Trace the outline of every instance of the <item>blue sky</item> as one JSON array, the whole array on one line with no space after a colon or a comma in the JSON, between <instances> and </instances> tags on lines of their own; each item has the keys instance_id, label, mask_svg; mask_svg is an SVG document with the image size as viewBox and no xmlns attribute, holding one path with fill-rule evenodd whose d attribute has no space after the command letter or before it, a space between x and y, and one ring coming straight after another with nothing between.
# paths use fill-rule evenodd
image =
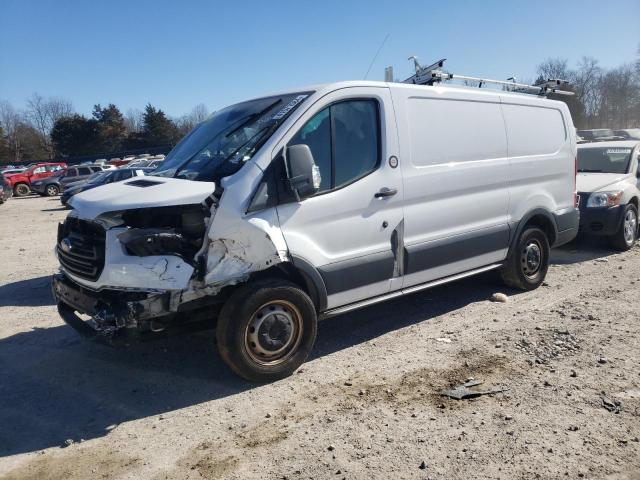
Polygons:
<instances>
[{"instance_id":1,"label":"blue sky","mask_svg":"<svg viewBox=\"0 0 640 480\"><path fill-rule=\"evenodd\" d=\"M501 78L517 75L518 79L533 78L537 64L549 57L565 57L574 65L582 55L594 56L607 68L635 60L640 41L640 0L538 2L510 1L430 1L406 0L332 1L171 1L156 0L64 1L0 0L0 97L21 109L31 93L68 98L80 113L89 114L94 103L115 103L124 111L151 103L178 117L202 101L211 111L248 97L282 89L316 83L362 78L386 33L389 37L369 75L369 79L382 79L385 66L393 64L397 78L411 74L407 57L415 53L423 63L446 56L448 69L456 73Z\"/></svg>"}]
</instances>

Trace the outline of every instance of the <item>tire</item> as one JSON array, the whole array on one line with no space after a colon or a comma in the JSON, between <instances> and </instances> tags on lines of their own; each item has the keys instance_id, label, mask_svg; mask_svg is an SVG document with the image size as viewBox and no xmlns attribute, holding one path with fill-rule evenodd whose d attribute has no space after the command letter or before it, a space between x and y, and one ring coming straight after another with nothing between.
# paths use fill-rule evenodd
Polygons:
<instances>
[{"instance_id":1,"label":"tire","mask_svg":"<svg viewBox=\"0 0 640 480\"><path fill-rule=\"evenodd\" d=\"M548 239L544 231L536 227L527 227L520 235L511 254L499 272L504 283L510 287L526 291L533 290L539 287L545 279L548 269L550 257L550 248Z\"/></svg>"},{"instance_id":2,"label":"tire","mask_svg":"<svg viewBox=\"0 0 640 480\"><path fill-rule=\"evenodd\" d=\"M14 186L14 195L17 197L22 197L26 196L30 193L30 189L28 185L24 183L20 183Z\"/></svg>"},{"instance_id":3,"label":"tire","mask_svg":"<svg viewBox=\"0 0 640 480\"><path fill-rule=\"evenodd\" d=\"M627 251L633 247L637 239L638 229L638 211L634 204L627 204L624 209L621 225L618 231L611 237L610 242L614 248L620 251Z\"/></svg>"},{"instance_id":4,"label":"tire","mask_svg":"<svg viewBox=\"0 0 640 480\"><path fill-rule=\"evenodd\" d=\"M53 184L50 184L45 186L45 196L56 196L60 194L60 189L57 185Z\"/></svg>"},{"instance_id":5,"label":"tire","mask_svg":"<svg viewBox=\"0 0 640 480\"><path fill-rule=\"evenodd\" d=\"M224 362L237 374L247 380L255 382L269 382L284 378L290 375L305 361L313 346L317 331L317 317L314 305L308 295L295 284L282 280L261 280L240 287L231 295L222 308L218 320L216 331L216 339L219 352ZM274 331L274 337L269 336Z\"/></svg>"}]
</instances>

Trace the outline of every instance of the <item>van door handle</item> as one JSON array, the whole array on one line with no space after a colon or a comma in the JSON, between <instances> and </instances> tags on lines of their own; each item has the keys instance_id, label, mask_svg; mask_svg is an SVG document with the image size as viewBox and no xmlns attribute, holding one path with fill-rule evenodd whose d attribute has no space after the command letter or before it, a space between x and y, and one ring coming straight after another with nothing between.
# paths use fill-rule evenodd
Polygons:
<instances>
[{"instance_id":1,"label":"van door handle","mask_svg":"<svg viewBox=\"0 0 640 480\"><path fill-rule=\"evenodd\" d=\"M397 189L391 189L384 187L386 188L382 188L379 192L375 193L374 197L377 198L381 198L395 196L393 195L397 194Z\"/></svg>"}]
</instances>

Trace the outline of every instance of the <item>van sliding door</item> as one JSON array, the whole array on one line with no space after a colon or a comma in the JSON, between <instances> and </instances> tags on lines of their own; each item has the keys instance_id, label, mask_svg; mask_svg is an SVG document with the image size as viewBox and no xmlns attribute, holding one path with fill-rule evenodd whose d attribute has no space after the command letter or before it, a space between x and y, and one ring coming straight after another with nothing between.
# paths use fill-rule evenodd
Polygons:
<instances>
[{"instance_id":1,"label":"van sliding door","mask_svg":"<svg viewBox=\"0 0 640 480\"><path fill-rule=\"evenodd\" d=\"M405 191L405 214L404 244L406 250L404 288L499 262L505 258L509 240L509 230L507 216L509 199L507 143L499 96L494 94L455 92L442 93L437 88L391 89L398 113L398 126Z\"/></svg>"}]
</instances>

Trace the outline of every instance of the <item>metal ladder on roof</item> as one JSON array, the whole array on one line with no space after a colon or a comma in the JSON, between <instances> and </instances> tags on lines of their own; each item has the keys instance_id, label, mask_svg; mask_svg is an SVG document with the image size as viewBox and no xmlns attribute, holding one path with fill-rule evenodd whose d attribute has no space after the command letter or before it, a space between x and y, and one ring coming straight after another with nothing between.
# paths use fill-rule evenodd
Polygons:
<instances>
[{"instance_id":1,"label":"metal ladder on roof","mask_svg":"<svg viewBox=\"0 0 640 480\"><path fill-rule=\"evenodd\" d=\"M562 90L561 87L566 87L570 84L567 80L557 79L549 79L543 82L533 85L517 83L513 77L506 80L496 80L484 78L453 74L443 70L444 63L447 59L441 59L431 65L423 66L419 63L417 57L411 56L407 60L413 60L415 73L400 83L420 85L434 85L446 80L456 80L478 82L478 87L481 88L487 84L498 85L502 86L507 91L518 93L533 94L540 96L546 96L550 94L555 94L571 96L575 93L567 90ZM385 81L389 82L393 82L393 68L388 66L385 70Z\"/></svg>"}]
</instances>

